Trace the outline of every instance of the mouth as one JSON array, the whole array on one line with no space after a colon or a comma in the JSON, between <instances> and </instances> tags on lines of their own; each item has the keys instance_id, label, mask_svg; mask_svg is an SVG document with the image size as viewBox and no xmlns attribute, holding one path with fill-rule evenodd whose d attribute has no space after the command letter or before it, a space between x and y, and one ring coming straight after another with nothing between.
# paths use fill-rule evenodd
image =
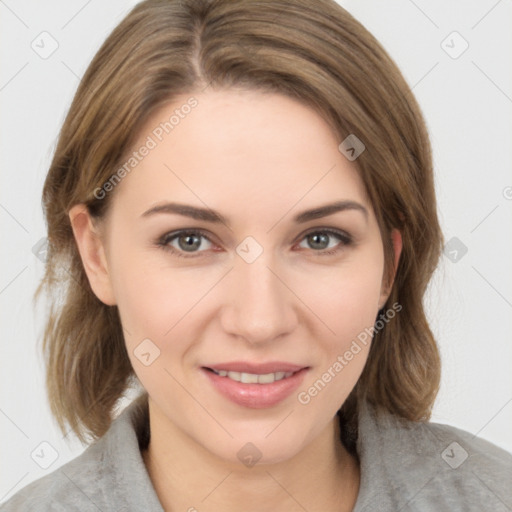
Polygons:
<instances>
[{"instance_id":1,"label":"mouth","mask_svg":"<svg viewBox=\"0 0 512 512\"><path fill-rule=\"evenodd\" d=\"M214 387L222 396L239 405L256 409L270 407L279 403L289 396L302 382L309 367L277 362L257 365L249 363L227 363L200 368Z\"/></svg>"}]
</instances>

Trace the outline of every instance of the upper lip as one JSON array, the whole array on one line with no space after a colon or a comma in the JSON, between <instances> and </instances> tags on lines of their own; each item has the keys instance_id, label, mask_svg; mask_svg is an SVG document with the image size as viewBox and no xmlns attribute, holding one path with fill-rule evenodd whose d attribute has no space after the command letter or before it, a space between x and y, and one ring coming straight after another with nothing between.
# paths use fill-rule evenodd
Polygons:
<instances>
[{"instance_id":1,"label":"upper lip","mask_svg":"<svg viewBox=\"0 0 512 512\"><path fill-rule=\"evenodd\" d=\"M286 362L275 361L264 363L258 363L238 361L233 361L206 366L204 367L214 370L219 371L223 370L243 373L258 374L266 374L280 372L296 372L307 367Z\"/></svg>"}]
</instances>

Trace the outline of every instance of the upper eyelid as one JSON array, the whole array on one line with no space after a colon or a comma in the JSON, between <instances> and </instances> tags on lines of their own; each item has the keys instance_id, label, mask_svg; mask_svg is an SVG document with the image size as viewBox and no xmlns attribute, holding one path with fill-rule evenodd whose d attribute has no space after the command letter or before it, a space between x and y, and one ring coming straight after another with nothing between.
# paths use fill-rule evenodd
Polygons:
<instances>
[{"instance_id":1,"label":"upper eyelid","mask_svg":"<svg viewBox=\"0 0 512 512\"><path fill-rule=\"evenodd\" d=\"M198 234L206 239L212 243L216 243L212 239L207 232L199 228L185 228L187 229L182 229L174 231L170 231L165 233L157 239L160 241L175 239L181 235L189 233Z\"/></svg>"}]
</instances>

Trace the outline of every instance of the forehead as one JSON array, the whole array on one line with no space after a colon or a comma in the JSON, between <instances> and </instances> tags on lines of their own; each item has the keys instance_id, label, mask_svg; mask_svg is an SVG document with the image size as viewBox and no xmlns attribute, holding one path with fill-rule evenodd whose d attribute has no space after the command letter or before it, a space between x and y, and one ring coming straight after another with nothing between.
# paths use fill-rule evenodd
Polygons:
<instances>
[{"instance_id":1,"label":"forehead","mask_svg":"<svg viewBox=\"0 0 512 512\"><path fill-rule=\"evenodd\" d=\"M355 164L346 159L338 148L340 143L328 124L311 108L295 100L279 94L256 91L223 90L176 97L151 115L141 130L126 159L132 158L134 166L127 165L129 171L117 187L115 201L128 202L138 213L159 202L172 199L223 210L229 207L238 213L271 208L274 216L289 209L300 200L302 208L331 200L352 199L368 205L363 183Z\"/></svg>"}]
</instances>

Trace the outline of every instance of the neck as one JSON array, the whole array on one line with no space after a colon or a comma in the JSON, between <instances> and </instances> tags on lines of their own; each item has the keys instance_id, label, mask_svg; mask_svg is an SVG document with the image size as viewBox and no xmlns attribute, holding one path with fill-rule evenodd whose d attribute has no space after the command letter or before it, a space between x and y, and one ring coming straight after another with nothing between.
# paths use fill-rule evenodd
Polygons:
<instances>
[{"instance_id":1,"label":"neck","mask_svg":"<svg viewBox=\"0 0 512 512\"><path fill-rule=\"evenodd\" d=\"M360 473L358 459L347 451L340 440L339 423L336 416L318 437L303 450L288 460L274 464L257 464L250 468L221 459L210 453L166 419L158 417L159 413L150 399L150 442L148 448L141 453L156 492L163 507L166 512L182 511L205 512L222 510L226 512L237 511L254 512L264 510L291 512L309 510L335 510L341 512L352 511L359 491Z\"/></svg>"}]
</instances>

